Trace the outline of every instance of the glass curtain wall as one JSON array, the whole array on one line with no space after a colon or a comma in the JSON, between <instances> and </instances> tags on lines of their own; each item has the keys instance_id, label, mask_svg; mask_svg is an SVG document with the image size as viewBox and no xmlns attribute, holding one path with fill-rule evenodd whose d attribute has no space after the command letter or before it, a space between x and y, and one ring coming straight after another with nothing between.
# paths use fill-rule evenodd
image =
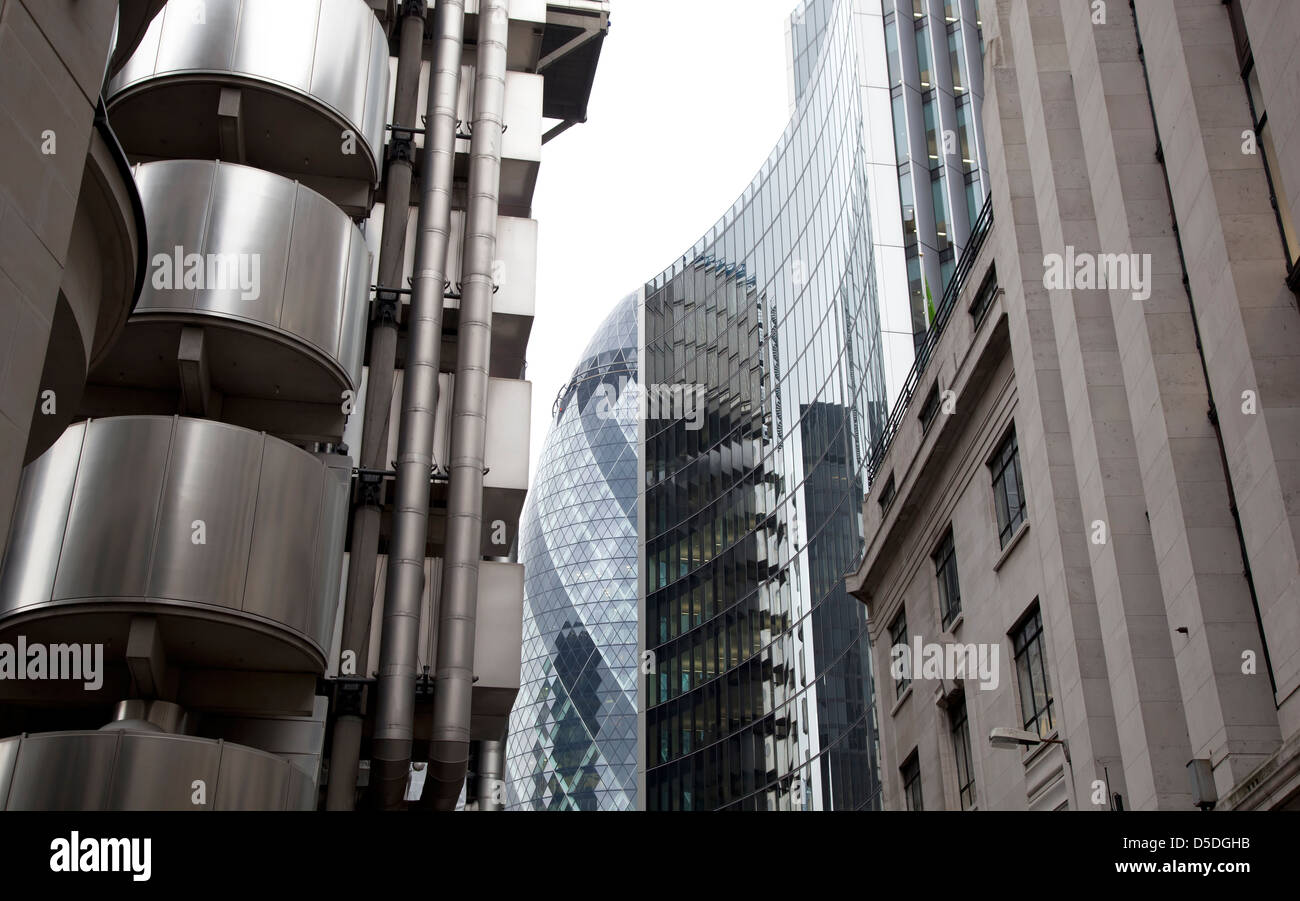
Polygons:
<instances>
[{"instance_id":1,"label":"glass curtain wall","mask_svg":"<svg viewBox=\"0 0 1300 901\"><path fill-rule=\"evenodd\" d=\"M637 352L638 294L622 300L600 327L554 405L554 421L546 439L522 518L520 560L526 567L521 688L512 713L507 744L507 806L513 809L627 810L636 808L637 492L638 407Z\"/></svg>"},{"instance_id":2,"label":"glass curtain wall","mask_svg":"<svg viewBox=\"0 0 1300 901\"><path fill-rule=\"evenodd\" d=\"M671 268L645 286L642 363L646 388L675 387L684 398L698 389L703 411L653 409L643 423L643 648L649 652L643 678L645 807L651 810L876 808L881 798L865 609L846 594L842 577L862 553L860 505L865 488L866 457L887 416L856 62L851 24L854 0L816 0L803 8L804 21L825 25L793 30L796 60L815 44L815 61L801 71L798 103L786 133L744 195L715 227Z\"/></svg>"}]
</instances>

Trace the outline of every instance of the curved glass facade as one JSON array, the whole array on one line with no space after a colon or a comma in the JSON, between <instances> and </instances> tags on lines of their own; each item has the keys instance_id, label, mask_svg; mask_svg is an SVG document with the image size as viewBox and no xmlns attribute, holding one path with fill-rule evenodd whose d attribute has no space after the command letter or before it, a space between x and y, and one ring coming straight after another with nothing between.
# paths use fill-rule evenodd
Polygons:
<instances>
[{"instance_id":1,"label":"curved glass facade","mask_svg":"<svg viewBox=\"0 0 1300 901\"><path fill-rule=\"evenodd\" d=\"M796 58L813 59L798 75L799 100L786 132L749 188L720 222L672 267L644 287L642 373L647 394L699 391L704 412L661 404L643 421L643 647L654 655L643 681L644 806L648 809L855 809L880 807L880 787L866 611L845 592L843 577L861 554L860 502L866 487L866 457L887 416L868 200L867 169L851 0L815 0L805 8L805 26L792 30Z\"/></svg>"},{"instance_id":2,"label":"curved glass facade","mask_svg":"<svg viewBox=\"0 0 1300 901\"><path fill-rule=\"evenodd\" d=\"M627 810L636 808L637 502L637 417L638 294L622 300L597 331L555 404L554 419L522 517L520 560L526 567L521 686L511 717L507 748L507 803L511 809Z\"/></svg>"}]
</instances>

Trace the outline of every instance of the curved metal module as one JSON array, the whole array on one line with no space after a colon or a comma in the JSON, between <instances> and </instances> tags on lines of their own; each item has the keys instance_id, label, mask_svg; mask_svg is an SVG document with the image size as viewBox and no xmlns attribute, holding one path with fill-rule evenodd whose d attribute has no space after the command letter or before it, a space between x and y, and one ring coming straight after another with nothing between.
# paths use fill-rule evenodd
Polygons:
<instances>
[{"instance_id":1,"label":"curved metal module","mask_svg":"<svg viewBox=\"0 0 1300 901\"><path fill-rule=\"evenodd\" d=\"M289 760L264 751L229 742L164 732L109 730L69 731L19 736L0 740L0 799L5 799L3 810L123 811L128 810L313 810L316 799L315 779ZM195 781L203 783L203 795L196 795Z\"/></svg>"},{"instance_id":2,"label":"curved metal module","mask_svg":"<svg viewBox=\"0 0 1300 901\"><path fill-rule=\"evenodd\" d=\"M360 230L332 202L300 183L251 167L203 160L168 160L137 165L135 173L149 230L148 271L141 296L120 338L91 372L90 382L102 389L144 389L170 398L195 392L186 382L187 363L202 364L206 382L199 396L183 397L188 411L216 415L210 391L227 399L220 418L250 427L279 431L278 423L238 400L295 401L326 406L335 416L302 437L337 441L342 433L341 399L360 382L369 290L369 254ZM94 416L118 413L111 396L90 391L86 412ZM175 400L157 407L175 409Z\"/></svg>"},{"instance_id":3,"label":"curved metal module","mask_svg":"<svg viewBox=\"0 0 1300 901\"><path fill-rule=\"evenodd\" d=\"M270 436L223 424L176 417L132 416L74 424L54 447L25 470L15 511L13 534L0 574L0 641L22 634L32 641L104 643L108 668L119 666L134 616L156 616L168 665L323 674L334 627L351 461L338 455L315 456Z\"/></svg>"},{"instance_id":4,"label":"curved metal module","mask_svg":"<svg viewBox=\"0 0 1300 901\"><path fill-rule=\"evenodd\" d=\"M299 177L351 179L374 185L379 181L389 77L388 42L368 3L356 0L172 0L152 22L133 55L110 82L106 94L112 119L129 153L149 158L219 158Z\"/></svg>"}]
</instances>

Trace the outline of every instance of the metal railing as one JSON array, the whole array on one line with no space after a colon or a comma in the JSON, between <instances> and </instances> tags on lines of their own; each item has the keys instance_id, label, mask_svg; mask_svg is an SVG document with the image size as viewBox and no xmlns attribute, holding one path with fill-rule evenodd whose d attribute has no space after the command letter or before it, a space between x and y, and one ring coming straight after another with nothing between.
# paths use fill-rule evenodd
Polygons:
<instances>
[{"instance_id":1,"label":"metal railing","mask_svg":"<svg viewBox=\"0 0 1300 901\"><path fill-rule=\"evenodd\" d=\"M916 353L915 360L905 380L903 388L882 434L873 447L868 459L868 480L873 484L879 468L889 450L906 414L911 400L926 369L933 351L943 333L990 229L993 219L991 193L986 199L979 216L973 225L966 247L944 292L932 323Z\"/></svg>"}]
</instances>

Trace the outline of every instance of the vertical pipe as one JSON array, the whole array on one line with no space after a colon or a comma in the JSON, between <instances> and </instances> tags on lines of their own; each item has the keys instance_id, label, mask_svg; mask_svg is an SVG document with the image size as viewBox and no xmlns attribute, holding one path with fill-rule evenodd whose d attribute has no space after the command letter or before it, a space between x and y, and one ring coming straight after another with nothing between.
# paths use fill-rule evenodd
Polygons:
<instances>
[{"instance_id":1,"label":"vertical pipe","mask_svg":"<svg viewBox=\"0 0 1300 901\"><path fill-rule=\"evenodd\" d=\"M355 654L357 677L368 674L368 653L381 513L375 499L359 503L354 510L340 649ZM397 338L397 320L381 316L372 327L369 342L369 373L366 406L362 425L361 468L375 470L387 469L386 453ZM377 282L383 288L397 288L402 273L412 177L411 161L394 154L385 174L385 201ZM399 127L414 128L421 68L425 10L422 4L407 4L401 26L394 103L394 124ZM336 716L331 747L329 781L326 794L327 810L349 810L354 807L362 732L361 711L351 710Z\"/></svg>"},{"instance_id":2,"label":"vertical pipe","mask_svg":"<svg viewBox=\"0 0 1300 901\"><path fill-rule=\"evenodd\" d=\"M404 375L392 541L390 545L379 668L378 696L372 746L372 776L381 806L389 810L404 807L404 793L412 752L414 701L430 484L437 403L446 263L450 230L458 100L464 21L464 0L440 0L434 15L434 51L428 92L422 202L420 208L406 361Z\"/></svg>"},{"instance_id":3,"label":"vertical pipe","mask_svg":"<svg viewBox=\"0 0 1300 901\"><path fill-rule=\"evenodd\" d=\"M476 796L478 804L477 809L481 811L497 811L504 810L504 740L482 740L478 743L477 765Z\"/></svg>"},{"instance_id":4,"label":"vertical pipe","mask_svg":"<svg viewBox=\"0 0 1300 901\"><path fill-rule=\"evenodd\" d=\"M466 226L461 272L463 276L458 342L458 362L455 382L445 556L440 608L430 763L424 791L434 809L453 810L466 776L469 745L481 529L486 409L491 343L493 283L501 160L501 144L509 20L506 0L480 0L477 60Z\"/></svg>"}]
</instances>

